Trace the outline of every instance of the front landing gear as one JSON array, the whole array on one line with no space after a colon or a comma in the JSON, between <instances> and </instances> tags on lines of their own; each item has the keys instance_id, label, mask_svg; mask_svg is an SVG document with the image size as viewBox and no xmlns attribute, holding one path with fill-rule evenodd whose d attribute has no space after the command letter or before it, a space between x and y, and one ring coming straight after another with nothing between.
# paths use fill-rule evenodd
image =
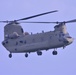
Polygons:
<instances>
[{"instance_id":1,"label":"front landing gear","mask_svg":"<svg viewBox=\"0 0 76 75\"><path fill-rule=\"evenodd\" d=\"M9 57L10 58L12 58L12 54L10 52Z\"/></svg>"}]
</instances>

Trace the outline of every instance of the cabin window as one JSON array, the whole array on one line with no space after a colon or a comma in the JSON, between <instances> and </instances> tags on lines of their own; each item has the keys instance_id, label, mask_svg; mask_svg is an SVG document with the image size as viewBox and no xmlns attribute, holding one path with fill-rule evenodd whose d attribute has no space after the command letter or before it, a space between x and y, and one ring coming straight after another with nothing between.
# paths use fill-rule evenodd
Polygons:
<instances>
[{"instance_id":1,"label":"cabin window","mask_svg":"<svg viewBox=\"0 0 76 75\"><path fill-rule=\"evenodd\" d=\"M57 36L57 34L54 35Z\"/></svg>"},{"instance_id":2,"label":"cabin window","mask_svg":"<svg viewBox=\"0 0 76 75\"><path fill-rule=\"evenodd\" d=\"M34 42L35 42L35 39L31 40Z\"/></svg>"},{"instance_id":3,"label":"cabin window","mask_svg":"<svg viewBox=\"0 0 76 75\"><path fill-rule=\"evenodd\" d=\"M63 40L59 39L60 42Z\"/></svg>"},{"instance_id":4,"label":"cabin window","mask_svg":"<svg viewBox=\"0 0 76 75\"><path fill-rule=\"evenodd\" d=\"M24 42L26 45L26 40Z\"/></svg>"},{"instance_id":5,"label":"cabin window","mask_svg":"<svg viewBox=\"0 0 76 75\"><path fill-rule=\"evenodd\" d=\"M17 49L15 47L15 51L17 51Z\"/></svg>"},{"instance_id":6,"label":"cabin window","mask_svg":"<svg viewBox=\"0 0 76 75\"><path fill-rule=\"evenodd\" d=\"M6 45L4 44L6 43L2 42L3 45Z\"/></svg>"},{"instance_id":7,"label":"cabin window","mask_svg":"<svg viewBox=\"0 0 76 75\"><path fill-rule=\"evenodd\" d=\"M52 36L50 36L50 38L51 40Z\"/></svg>"},{"instance_id":8,"label":"cabin window","mask_svg":"<svg viewBox=\"0 0 76 75\"><path fill-rule=\"evenodd\" d=\"M41 41L44 41L44 39L45 38L41 37Z\"/></svg>"},{"instance_id":9,"label":"cabin window","mask_svg":"<svg viewBox=\"0 0 76 75\"><path fill-rule=\"evenodd\" d=\"M61 34L59 34L59 37L61 37Z\"/></svg>"},{"instance_id":10,"label":"cabin window","mask_svg":"<svg viewBox=\"0 0 76 75\"><path fill-rule=\"evenodd\" d=\"M8 41L5 42L8 44Z\"/></svg>"},{"instance_id":11,"label":"cabin window","mask_svg":"<svg viewBox=\"0 0 76 75\"><path fill-rule=\"evenodd\" d=\"M20 43L23 43L23 41L20 41Z\"/></svg>"}]
</instances>

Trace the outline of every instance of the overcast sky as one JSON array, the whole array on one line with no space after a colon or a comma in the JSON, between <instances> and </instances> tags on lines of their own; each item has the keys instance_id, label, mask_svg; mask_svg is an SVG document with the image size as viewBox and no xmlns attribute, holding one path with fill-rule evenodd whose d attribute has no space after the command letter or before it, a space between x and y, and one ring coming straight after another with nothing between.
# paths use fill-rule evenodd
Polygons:
<instances>
[{"instance_id":1,"label":"overcast sky","mask_svg":"<svg viewBox=\"0 0 76 75\"><path fill-rule=\"evenodd\" d=\"M56 49L58 50L58 54L57 56L53 56L52 53L53 49L48 51L43 51L43 55L38 57L36 53L31 53L28 58L25 58L24 53L20 54L21 53L17 54L15 53L11 59L8 56L9 52L0 44L0 75L76 75L76 40L74 40L74 42L70 45L65 48L66 49L59 48L61 49ZM74 19L76 18L76 0L0 0L0 20L14 20L30 16L41 13L49 11L58 10L58 12L42 16L28 20L26 21L50 21L48 22L55 21L64 21ZM47 31L51 31L55 30L52 28L56 25L54 24L21 24L22 28L23 26L24 31L26 31L30 33L33 32L33 33L42 32L42 30ZM75 38L76 38L76 23L70 23L72 24L67 24L67 29L71 36ZM2 42L4 38L4 28L5 24L4 23L0 23L0 42Z\"/></svg>"}]
</instances>

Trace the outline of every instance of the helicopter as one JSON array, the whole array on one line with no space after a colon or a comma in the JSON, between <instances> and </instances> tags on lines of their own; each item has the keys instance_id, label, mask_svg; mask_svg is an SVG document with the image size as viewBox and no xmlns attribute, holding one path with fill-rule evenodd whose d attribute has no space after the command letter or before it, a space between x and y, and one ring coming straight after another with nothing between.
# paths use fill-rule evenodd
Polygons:
<instances>
[{"instance_id":1,"label":"helicopter","mask_svg":"<svg viewBox=\"0 0 76 75\"><path fill-rule=\"evenodd\" d=\"M53 55L57 55L58 54L57 49L58 48L64 47L63 48L63 49L67 46L71 44L74 40L75 39L71 37L67 31L66 26L65 24L67 23L76 22L76 19L68 21L58 22L28 22L24 21L26 22L21 22L21 21L30 19L36 17L52 13L57 12L57 10L52 11L43 13L28 17L16 20L10 21L0 21L0 22L4 23L8 23L4 26L4 40L2 41L2 45L10 52L8 56L9 56L10 59L12 57L12 53L25 53L25 57L28 57L28 54L32 52L36 52L38 56L41 56L42 55L42 51L44 50L48 51L46 50L54 49L52 53ZM42 31L41 33L33 34L31 33L30 35L28 32L24 32L22 27L21 27L20 23L45 23L50 24L48 23L53 23L58 24L54 26L54 31L50 31L46 32Z\"/></svg>"}]
</instances>

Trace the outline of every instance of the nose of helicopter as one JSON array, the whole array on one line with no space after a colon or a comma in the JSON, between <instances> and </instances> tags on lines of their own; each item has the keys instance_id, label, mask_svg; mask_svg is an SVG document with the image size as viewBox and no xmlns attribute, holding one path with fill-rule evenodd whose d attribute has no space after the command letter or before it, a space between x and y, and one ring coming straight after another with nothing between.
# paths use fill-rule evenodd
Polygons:
<instances>
[{"instance_id":1,"label":"nose of helicopter","mask_svg":"<svg viewBox=\"0 0 76 75\"><path fill-rule=\"evenodd\" d=\"M65 43L69 45L70 44L74 41L74 38L70 37L67 37L64 42Z\"/></svg>"}]
</instances>

